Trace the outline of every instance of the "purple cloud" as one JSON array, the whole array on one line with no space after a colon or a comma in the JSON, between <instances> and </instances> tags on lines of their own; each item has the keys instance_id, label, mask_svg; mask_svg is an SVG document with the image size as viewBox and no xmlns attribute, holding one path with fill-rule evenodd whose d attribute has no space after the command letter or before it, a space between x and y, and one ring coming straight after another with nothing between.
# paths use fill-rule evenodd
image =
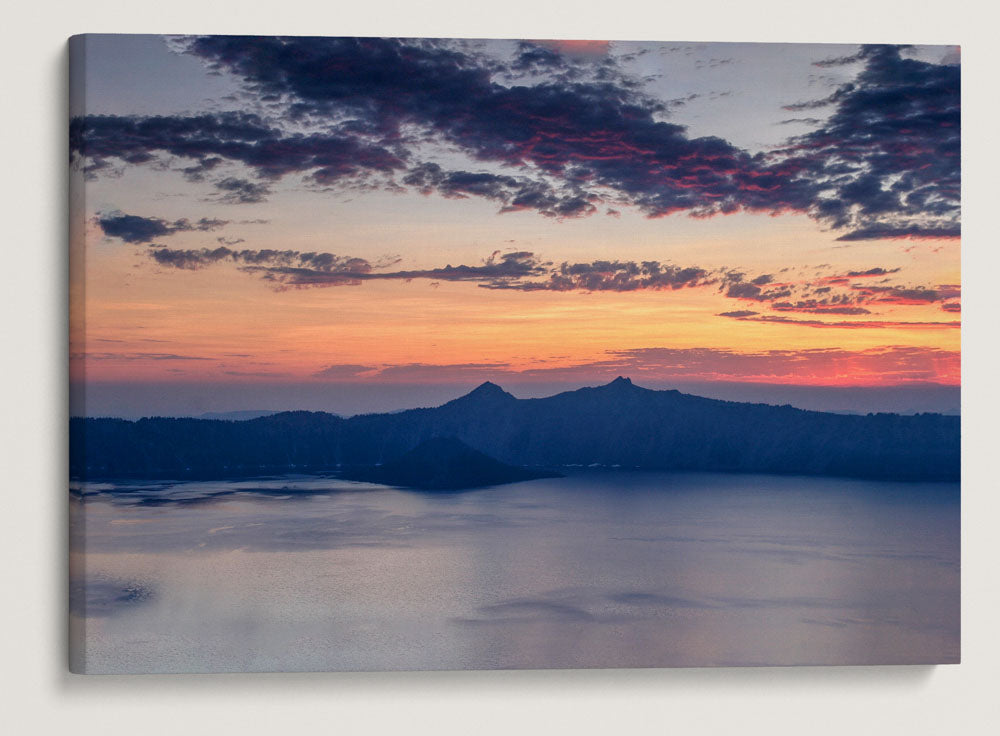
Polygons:
<instances>
[{"instance_id":1,"label":"purple cloud","mask_svg":"<svg viewBox=\"0 0 1000 736\"><path fill-rule=\"evenodd\" d=\"M820 127L767 154L751 154L717 137L690 137L684 127L661 119L670 104L650 98L608 58L587 71L558 48L524 43L509 63L454 42L413 39L204 36L187 39L181 46L216 71L237 77L249 92L282 107L282 125L247 113L147 117L94 115L72 120L71 152L97 174L114 160L137 166L167 155L193 161L184 171L195 179L218 167L220 159L248 167L261 181L225 177L233 201L260 201L269 182L294 173L314 183L398 187L397 174L407 186L449 197L482 197L499 203L501 212L528 209L559 218L590 215L602 204L630 204L652 218L682 211L700 217L736 212L803 212L844 233L843 240L895 237L957 237L959 230L959 67L901 58L898 46L869 46L851 58L865 65L856 79L825 98L788 107L832 109ZM420 158L422 142L440 142L476 161L518 173L448 169Z\"/></svg>"}]
</instances>

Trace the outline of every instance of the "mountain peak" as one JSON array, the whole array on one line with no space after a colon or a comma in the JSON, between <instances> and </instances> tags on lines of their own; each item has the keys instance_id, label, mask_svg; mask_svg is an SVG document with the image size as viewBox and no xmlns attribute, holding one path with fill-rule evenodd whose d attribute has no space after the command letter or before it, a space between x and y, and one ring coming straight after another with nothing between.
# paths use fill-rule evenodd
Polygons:
<instances>
[{"instance_id":1,"label":"mountain peak","mask_svg":"<svg viewBox=\"0 0 1000 736\"><path fill-rule=\"evenodd\" d=\"M503 396L507 397L512 396L498 385L490 381L485 381L467 395L488 396Z\"/></svg>"},{"instance_id":2,"label":"mountain peak","mask_svg":"<svg viewBox=\"0 0 1000 736\"><path fill-rule=\"evenodd\" d=\"M478 401L515 400L514 396L504 390L496 384L489 381L485 381L470 392L454 401L461 401L473 399Z\"/></svg>"},{"instance_id":3,"label":"mountain peak","mask_svg":"<svg viewBox=\"0 0 1000 736\"><path fill-rule=\"evenodd\" d=\"M628 377L619 376L612 381L599 387L600 388L613 391L625 391L632 390L637 388Z\"/></svg>"}]
</instances>

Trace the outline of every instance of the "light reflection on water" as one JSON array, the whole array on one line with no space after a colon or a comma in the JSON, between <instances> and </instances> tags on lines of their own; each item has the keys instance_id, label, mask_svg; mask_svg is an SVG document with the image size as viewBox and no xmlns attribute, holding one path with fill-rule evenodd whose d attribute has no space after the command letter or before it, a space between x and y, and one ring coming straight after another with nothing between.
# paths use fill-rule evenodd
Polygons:
<instances>
[{"instance_id":1,"label":"light reflection on water","mask_svg":"<svg viewBox=\"0 0 1000 736\"><path fill-rule=\"evenodd\" d=\"M329 478L294 477L226 482L86 485L72 489L71 620L86 647L78 668L93 672L173 672L680 666L779 664L954 663L959 655L959 488L953 484L897 484L822 478L583 471L566 478L546 479L464 493L416 493Z\"/></svg>"}]
</instances>

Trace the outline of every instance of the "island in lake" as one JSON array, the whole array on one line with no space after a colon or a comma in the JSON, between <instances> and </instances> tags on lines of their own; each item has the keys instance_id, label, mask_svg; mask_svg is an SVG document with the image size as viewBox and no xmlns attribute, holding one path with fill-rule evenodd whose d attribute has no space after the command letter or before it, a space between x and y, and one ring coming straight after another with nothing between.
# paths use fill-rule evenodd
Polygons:
<instances>
[{"instance_id":1,"label":"island in lake","mask_svg":"<svg viewBox=\"0 0 1000 736\"><path fill-rule=\"evenodd\" d=\"M341 473L342 478L426 490L461 490L505 484L550 477L560 477L556 473L519 467L502 463L469 447L464 443L452 437L435 437L425 441L399 458L385 465L371 466L352 466Z\"/></svg>"}]
</instances>

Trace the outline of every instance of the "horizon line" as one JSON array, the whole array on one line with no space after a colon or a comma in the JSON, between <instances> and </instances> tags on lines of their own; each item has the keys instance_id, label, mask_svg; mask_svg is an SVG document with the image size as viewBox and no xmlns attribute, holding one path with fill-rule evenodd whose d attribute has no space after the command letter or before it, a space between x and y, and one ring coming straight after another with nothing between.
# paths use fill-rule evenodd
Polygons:
<instances>
[{"instance_id":1,"label":"horizon line","mask_svg":"<svg viewBox=\"0 0 1000 736\"><path fill-rule=\"evenodd\" d=\"M619 375L607 382L567 389L539 397L518 397L493 380L486 379L464 393L435 405L423 405L393 410L374 410L346 414L320 409L291 408L287 409L241 409L226 411L206 411L198 415L175 415L153 414L129 418L112 414L90 415L70 414L70 419L116 419L133 422L142 419L193 419L201 421L248 421L266 416L289 413L307 413L326 414L346 419L361 416L402 413L408 411L436 409L471 396L484 389L493 389L515 401L537 401L577 392L611 387L616 385L656 393L674 393L708 401L781 407L786 406L797 410L818 413L859 415L872 414L885 414L903 416L926 414L935 414L943 416L961 416L961 405L957 413L937 411L924 411L908 414L896 411L837 411L802 408L788 402L774 403L764 401L723 399L688 393L677 388L650 388L636 384L629 375ZM731 384L810 389L824 389L845 390L858 389L881 390L897 388L932 387L961 389L960 384L953 385L930 382L867 386L820 386L804 384L784 384L731 382ZM227 419L222 416L240 414L256 414L259 416L242 419ZM446 384L412 384L417 385L450 385Z\"/></svg>"}]
</instances>

